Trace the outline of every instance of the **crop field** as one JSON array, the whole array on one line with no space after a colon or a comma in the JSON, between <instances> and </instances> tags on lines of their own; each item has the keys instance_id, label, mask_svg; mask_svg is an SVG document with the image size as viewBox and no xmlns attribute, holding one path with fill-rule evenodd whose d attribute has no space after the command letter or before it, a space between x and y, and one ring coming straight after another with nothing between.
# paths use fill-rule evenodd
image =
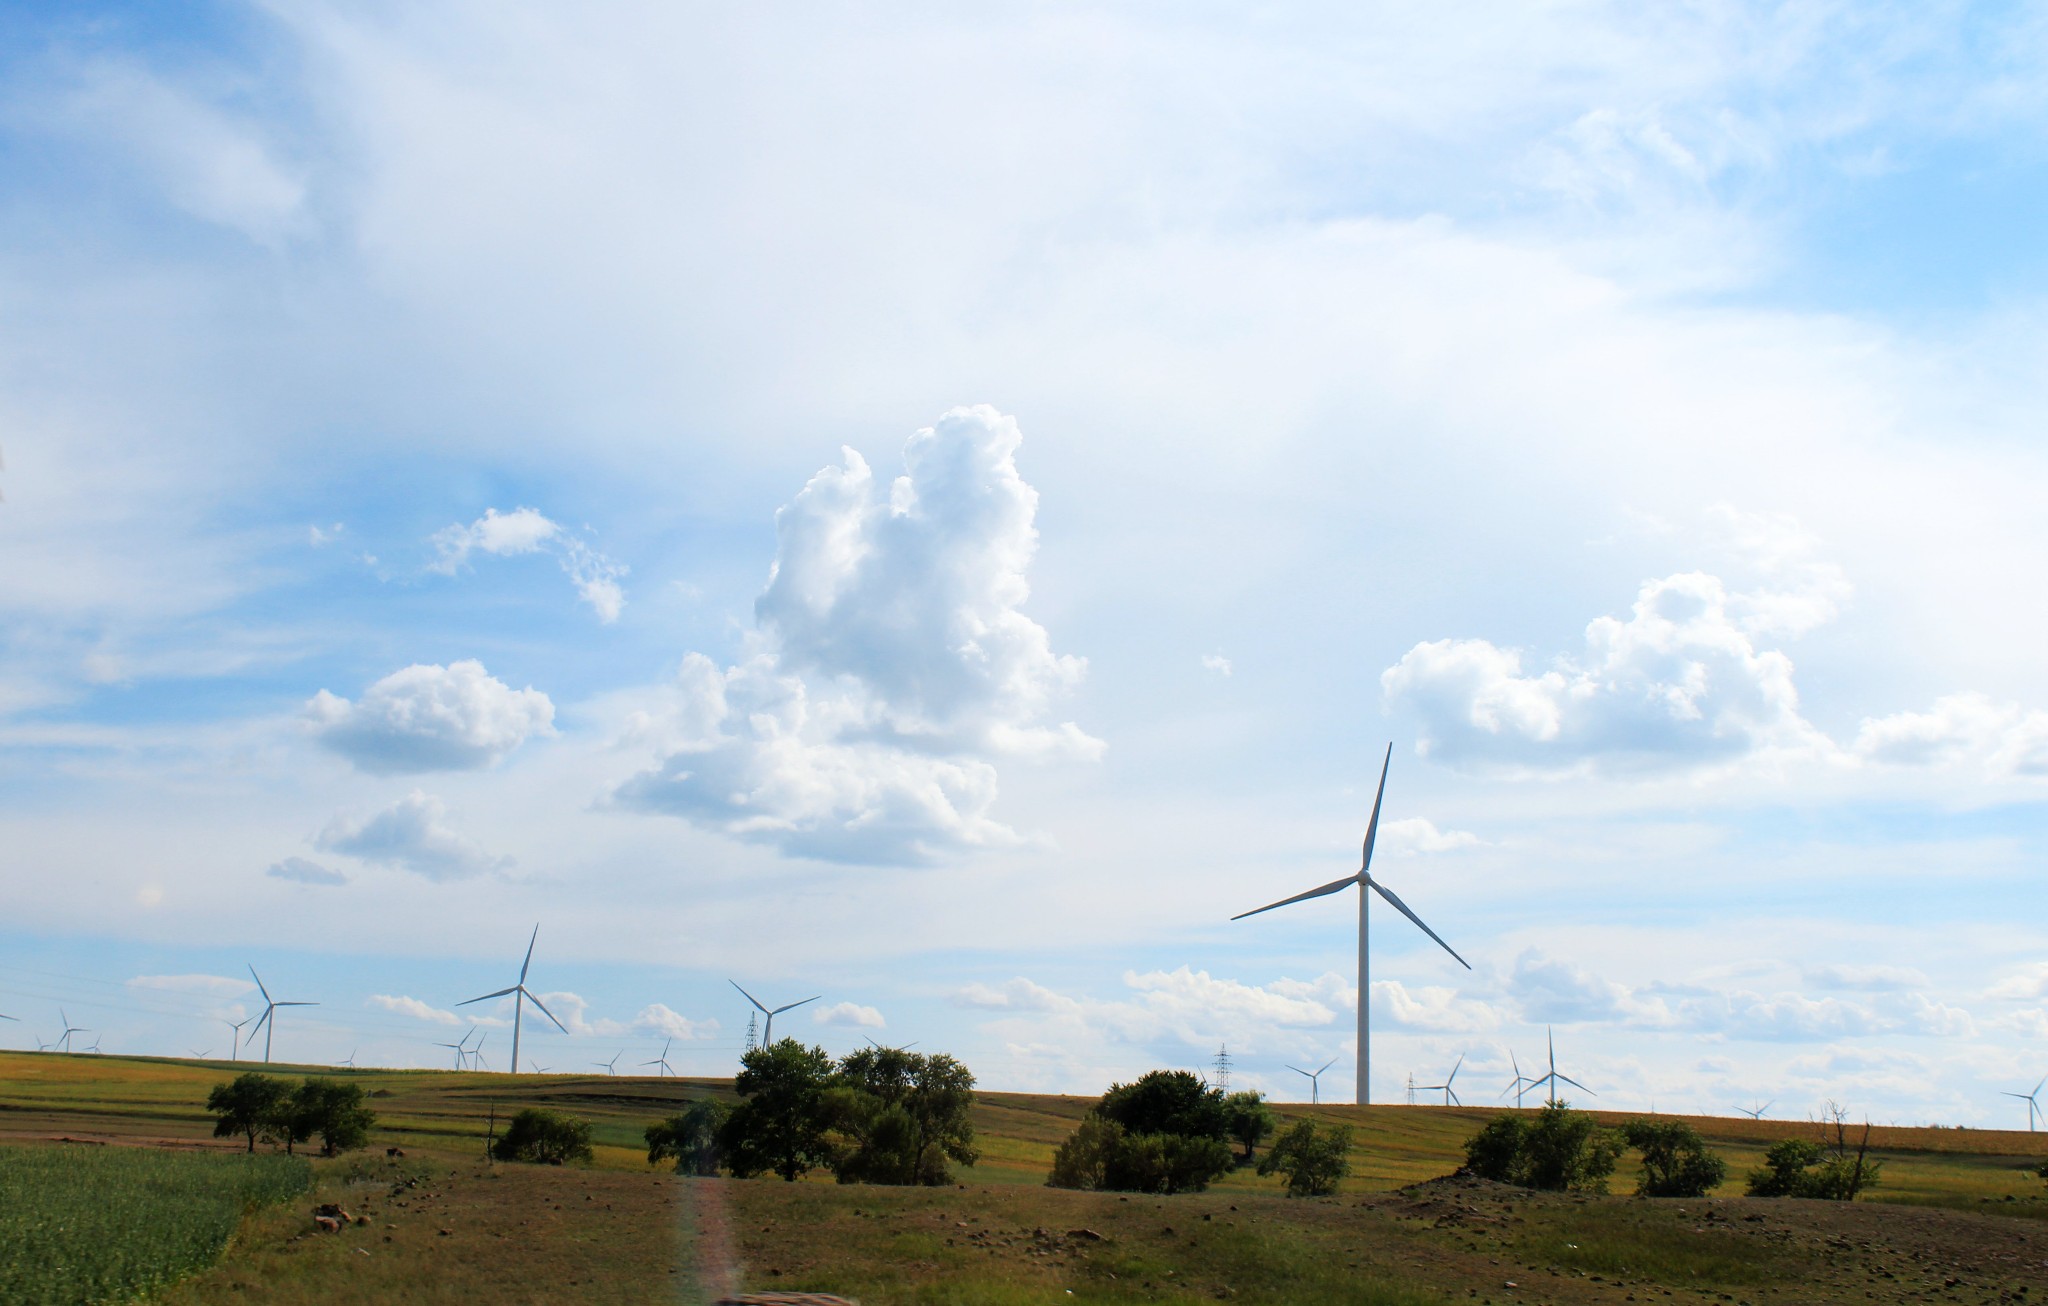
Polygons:
<instances>
[{"instance_id":1,"label":"crop field","mask_svg":"<svg viewBox=\"0 0 2048 1306\"><path fill-rule=\"evenodd\" d=\"M1183 1301L1406 1303L1457 1301L1848 1303L1935 1300L2015 1302L2048 1294L2048 1186L2029 1172L2048 1158L2048 1133L1875 1127L1872 1148L1886 1165L1882 1186L1854 1205L1745 1199L1740 1178L1775 1140L1814 1133L1809 1122L1691 1118L1729 1164L1731 1180L1709 1201L1634 1200L1632 1161L1616 1172L1613 1198L1544 1195L1452 1178L1466 1138L1496 1111L1484 1108L1283 1106L1280 1113L1355 1125L1352 1173L1335 1199L1287 1199L1278 1181L1239 1170L1202 1194L1165 1198L1061 1191L1042 1186L1054 1149L1087 1110L1086 1098L984 1093L974 1113L983 1160L949 1189L895 1189L831 1183L684 1179L646 1165L640 1130L693 1097L730 1094L730 1082L271 1067L279 1075L317 1073L361 1082L380 1118L368 1151L311 1163L314 1192L248 1213L224 1258L151 1298L172 1303L707 1301L735 1288L836 1290L868 1304ZM234 1145L213 1141L201 1105L208 1089L242 1065L110 1057L0 1054L0 1144L0 1157L93 1155L235 1163ZM542 1104L591 1121L599 1147L591 1167L486 1165L481 1146L490 1118ZM313 1202L336 1202L371 1221L334 1235L311 1232ZM182 1201L137 1182L121 1199L137 1205ZM68 1170L33 1187L44 1206L71 1181ZM53 1147L64 1136L110 1145Z\"/></svg>"}]
</instances>

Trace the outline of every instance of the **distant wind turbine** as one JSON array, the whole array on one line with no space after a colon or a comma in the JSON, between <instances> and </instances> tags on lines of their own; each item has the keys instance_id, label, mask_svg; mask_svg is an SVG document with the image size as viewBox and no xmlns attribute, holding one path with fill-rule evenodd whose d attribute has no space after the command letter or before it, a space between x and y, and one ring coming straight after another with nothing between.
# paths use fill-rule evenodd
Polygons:
<instances>
[{"instance_id":1,"label":"distant wind turbine","mask_svg":"<svg viewBox=\"0 0 2048 1306\"><path fill-rule=\"evenodd\" d=\"M98 1054L101 1052L100 1043L102 1035L96 1035L94 1043L84 1050L90 1054Z\"/></svg>"},{"instance_id":2,"label":"distant wind turbine","mask_svg":"<svg viewBox=\"0 0 2048 1306\"><path fill-rule=\"evenodd\" d=\"M623 1054L623 1049L608 1062L592 1062L593 1065L607 1069L608 1073L615 1076L616 1072L615 1066L617 1061Z\"/></svg>"},{"instance_id":3,"label":"distant wind turbine","mask_svg":"<svg viewBox=\"0 0 2048 1306\"><path fill-rule=\"evenodd\" d=\"M2035 1132L2037 1120L2043 1115L2038 1098L2044 1086L2048 1086L2048 1077L2044 1077L2031 1093L2025 1094L2002 1090L2002 1095L2018 1099L2027 1103L2028 1111L2028 1132Z\"/></svg>"},{"instance_id":4,"label":"distant wind turbine","mask_svg":"<svg viewBox=\"0 0 2048 1306\"><path fill-rule=\"evenodd\" d=\"M239 1036L242 1028L250 1023L250 1018L246 1018L239 1022L228 1021L223 1018L223 1023L228 1025L233 1032L230 1060L232 1062L239 1061Z\"/></svg>"},{"instance_id":5,"label":"distant wind turbine","mask_svg":"<svg viewBox=\"0 0 2048 1306\"><path fill-rule=\"evenodd\" d=\"M1463 1056L1461 1054L1452 1072L1448 1075L1445 1083L1440 1085L1424 1085L1416 1086L1418 1090L1426 1092L1441 1090L1444 1094L1444 1105L1462 1105L1453 1088L1455 1077L1462 1065Z\"/></svg>"},{"instance_id":6,"label":"distant wind turbine","mask_svg":"<svg viewBox=\"0 0 2048 1306\"><path fill-rule=\"evenodd\" d=\"M881 1051L885 1050L905 1052L918 1045L919 1040L910 1043L901 1045L886 1045L880 1044L870 1038L863 1036L863 1041L867 1042L874 1050Z\"/></svg>"},{"instance_id":7,"label":"distant wind turbine","mask_svg":"<svg viewBox=\"0 0 2048 1306\"><path fill-rule=\"evenodd\" d=\"M355 1058L356 1050L353 1048L348 1057L338 1064L352 1070L356 1068Z\"/></svg>"},{"instance_id":8,"label":"distant wind turbine","mask_svg":"<svg viewBox=\"0 0 2048 1306\"><path fill-rule=\"evenodd\" d=\"M538 1074L547 1074L551 1072L551 1067L543 1065L536 1064L532 1066L531 1073Z\"/></svg>"},{"instance_id":9,"label":"distant wind turbine","mask_svg":"<svg viewBox=\"0 0 2048 1306\"><path fill-rule=\"evenodd\" d=\"M772 1024L774 1016L780 1013L818 1000L817 995L772 1009L766 1007L734 981L729 980L733 987L742 993L753 1006L767 1018L759 1045L764 1048L772 1046Z\"/></svg>"},{"instance_id":10,"label":"distant wind turbine","mask_svg":"<svg viewBox=\"0 0 2048 1306\"><path fill-rule=\"evenodd\" d=\"M302 1005L320 1005L314 1002L296 1001L279 1001L272 999L263 983L251 965L250 970L266 1003L265 1011L255 1020L256 1027L265 1030L265 1064L271 1061L272 1038L275 1027L275 1010L280 1007ZM251 1034L253 1040L254 1034L253 1028Z\"/></svg>"},{"instance_id":11,"label":"distant wind turbine","mask_svg":"<svg viewBox=\"0 0 2048 1306\"><path fill-rule=\"evenodd\" d=\"M1311 1084L1312 1105L1319 1105L1319 1080L1320 1074L1327 1070L1337 1058L1333 1057L1314 1072L1305 1071L1295 1067L1289 1066L1287 1068L1308 1078Z\"/></svg>"},{"instance_id":12,"label":"distant wind turbine","mask_svg":"<svg viewBox=\"0 0 2048 1306\"><path fill-rule=\"evenodd\" d=\"M473 1068L478 1068L488 1072L490 1068L482 1052L482 1048L488 1036L488 1030L483 1035L479 1036L476 1046L470 1050L469 1054Z\"/></svg>"},{"instance_id":13,"label":"distant wind turbine","mask_svg":"<svg viewBox=\"0 0 2048 1306\"><path fill-rule=\"evenodd\" d=\"M1512 1091L1515 1095L1517 1108L1521 1109L1523 1105L1523 1096L1525 1088L1532 1082L1525 1078L1519 1070L1518 1062L1510 1049L1511 1063L1514 1077L1509 1086L1503 1090L1500 1096L1504 1098L1508 1092Z\"/></svg>"},{"instance_id":14,"label":"distant wind turbine","mask_svg":"<svg viewBox=\"0 0 2048 1306\"><path fill-rule=\"evenodd\" d=\"M74 1034L88 1032L92 1032L83 1028L69 1026L68 1016L60 1006L60 1017L64 1026L63 1032L59 1036L52 1046L63 1052L68 1053L72 1051L71 1039Z\"/></svg>"},{"instance_id":15,"label":"distant wind turbine","mask_svg":"<svg viewBox=\"0 0 2048 1306\"><path fill-rule=\"evenodd\" d=\"M675 1072L666 1060L666 1055L673 1040L668 1038L665 1042L661 1055L656 1059L641 1063L642 1066L658 1066L657 1078L666 1075L673 1076Z\"/></svg>"},{"instance_id":16,"label":"distant wind turbine","mask_svg":"<svg viewBox=\"0 0 2048 1306\"><path fill-rule=\"evenodd\" d=\"M510 1072L518 1074L521 1021L524 1000L532 1000L547 1018L566 1034L568 1030L545 1007L541 1001L526 988L525 983L537 935L538 924L535 925L517 983L513 986L458 1004L465 1005L510 995L515 996L514 1037Z\"/></svg>"},{"instance_id":17,"label":"distant wind turbine","mask_svg":"<svg viewBox=\"0 0 2048 1306\"><path fill-rule=\"evenodd\" d=\"M1748 1116L1754 1120L1760 1120L1763 1113L1776 1103L1774 1099L1761 1105L1751 1108L1735 1107L1737 1111Z\"/></svg>"},{"instance_id":18,"label":"distant wind turbine","mask_svg":"<svg viewBox=\"0 0 2048 1306\"><path fill-rule=\"evenodd\" d=\"M191 1055L196 1059L205 1059L210 1056L210 1049L202 1051L196 1050L189 1050Z\"/></svg>"},{"instance_id":19,"label":"distant wind turbine","mask_svg":"<svg viewBox=\"0 0 2048 1306\"><path fill-rule=\"evenodd\" d=\"M455 1069L459 1071L467 1069L467 1050L465 1045L468 1037L467 1033L462 1041L454 1042L436 1041L433 1045L453 1050L455 1061Z\"/></svg>"},{"instance_id":20,"label":"distant wind turbine","mask_svg":"<svg viewBox=\"0 0 2048 1306\"><path fill-rule=\"evenodd\" d=\"M1356 1102L1362 1106L1370 1103L1369 1007L1370 1003L1369 958L1369 889L1385 899L1469 971L1470 966L1410 908L1369 873L1392 749L1389 743L1364 842L1361 867L1355 874L1231 918L1236 921L1290 904L1340 892L1355 885L1360 887L1358 941L1359 976L1356 1027Z\"/></svg>"},{"instance_id":21,"label":"distant wind turbine","mask_svg":"<svg viewBox=\"0 0 2048 1306\"><path fill-rule=\"evenodd\" d=\"M1548 1084L1552 1099L1557 1098L1557 1084L1562 1083L1569 1084L1597 1097L1594 1091L1557 1071L1555 1063L1554 1042L1551 1032L1547 1026L1546 1035L1548 1048L1549 1068L1548 1073L1529 1082L1528 1087L1534 1089Z\"/></svg>"}]
</instances>

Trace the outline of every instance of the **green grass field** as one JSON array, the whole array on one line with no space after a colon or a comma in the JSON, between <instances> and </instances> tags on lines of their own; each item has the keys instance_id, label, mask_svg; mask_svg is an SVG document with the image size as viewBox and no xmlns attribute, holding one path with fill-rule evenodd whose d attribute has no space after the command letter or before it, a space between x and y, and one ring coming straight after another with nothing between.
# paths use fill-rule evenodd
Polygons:
<instances>
[{"instance_id":1,"label":"green grass field","mask_svg":"<svg viewBox=\"0 0 2048 1306\"><path fill-rule=\"evenodd\" d=\"M1482 1185L1420 1184L1456 1169L1464 1141L1494 1110L1403 1106L1283 1108L1355 1127L1352 1176L1335 1199L1288 1200L1278 1180L1237 1171L1206 1193L1169 1199L1055 1191L1042 1186L1053 1151L1090 1105L1086 1098L984 1093L975 1112L983 1160L950 1189L903 1190L809 1182L688 1180L646 1166L640 1130L694 1096L730 1094L729 1082L273 1067L278 1075L317 1073L361 1082L380 1118L370 1151L313 1163L314 1194L248 1214L225 1259L157 1297L169 1302L695 1301L731 1288L839 1290L867 1302L1203 1301L1406 1303L1489 1300L1627 1301L1634 1284L1670 1301L1902 1302L1934 1289L1944 1299L1989 1301L2048 1275L2048 1186L2028 1172L2048 1157L2048 1135L1944 1129L1874 1129L1872 1145L1887 1165L1883 1186L1853 1208L1740 1198L1742 1175L1776 1139L1813 1132L1803 1122L1693 1119L1730 1165L1730 1183L1706 1203L1539 1196ZM247 1065L109 1057L0 1054L0 1141L23 1144L0 1153L193 1154L222 1162L201 1105L209 1088ZM599 1147L593 1167L486 1166L480 1155L488 1117L542 1104L592 1121ZM336 1236L310 1233L313 1201L337 1201L374 1221ZM1634 1186L1628 1158L1613 1184L1618 1195ZM115 1146L51 1148L63 1136ZM1988 1289L1979 1297L1942 1282L1949 1277Z\"/></svg>"}]
</instances>

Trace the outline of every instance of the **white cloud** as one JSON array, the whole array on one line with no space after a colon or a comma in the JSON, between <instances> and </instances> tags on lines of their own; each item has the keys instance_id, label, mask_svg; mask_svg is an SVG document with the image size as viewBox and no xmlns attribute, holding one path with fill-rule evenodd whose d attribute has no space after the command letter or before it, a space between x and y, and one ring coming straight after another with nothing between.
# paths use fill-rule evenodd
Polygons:
<instances>
[{"instance_id":1,"label":"white cloud","mask_svg":"<svg viewBox=\"0 0 2048 1306\"><path fill-rule=\"evenodd\" d=\"M311 885L334 886L348 883L349 877L342 872L305 858L290 856L272 864L265 873L270 877Z\"/></svg>"},{"instance_id":2,"label":"white cloud","mask_svg":"<svg viewBox=\"0 0 2048 1306\"><path fill-rule=\"evenodd\" d=\"M419 999L410 996L375 994L367 998L367 1004L385 1010L427 1022L445 1026L458 1026L470 1022L456 1012L437 1008Z\"/></svg>"},{"instance_id":3,"label":"white cloud","mask_svg":"<svg viewBox=\"0 0 2048 1306\"><path fill-rule=\"evenodd\" d=\"M954 992L953 1001L959 1005L986 1010L1027 1011L1071 1011L1079 1008L1079 1002L1022 977L1015 977L998 987L976 982L969 983Z\"/></svg>"},{"instance_id":4,"label":"white cloud","mask_svg":"<svg viewBox=\"0 0 2048 1306\"><path fill-rule=\"evenodd\" d=\"M1863 721L1852 749L1857 756L1884 766L1974 766L1989 778L2048 776L2048 712L2022 709L2018 704L1997 702L1982 694L1972 692L1943 696L1926 712L1904 712Z\"/></svg>"},{"instance_id":5,"label":"white cloud","mask_svg":"<svg viewBox=\"0 0 2048 1306\"><path fill-rule=\"evenodd\" d=\"M354 704L323 689L306 704L305 713L322 745L348 758L359 769L374 775L485 768L499 760L533 735L552 735L554 707L547 695L530 687L517 691L490 675L478 660L464 660L448 665L411 665L374 682Z\"/></svg>"},{"instance_id":6,"label":"white cloud","mask_svg":"<svg viewBox=\"0 0 2048 1306\"><path fill-rule=\"evenodd\" d=\"M1808 968L1803 974L1809 983L1828 988L1876 991L1890 991L1926 988L1930 983L1928 976L1920 970L1884 964L1835 964Z\"/></svg>"},{"instance_id":7,"label":"white cloud","mask_svg":"<svg viewBox=\"0 0 2048 1306\"><path fill-rule=\"evenodd\" d=\"M1233 665L1230 659L1220 653L1202 655L1200 662L1203 668L1224 677L1230 677L1233 672Z\"/></svg>"},{"instance_id":8,"label":"white cloud","mask_svg":"<svg viewBox=\"0 0 2048 1306\"><path fill-rule=\"evenodd\" d=\"M1491 1004L1464 996L1456 989L1438 986L1425 986L1411 990L1398 981L1382 980L1373 982L1373 1016L1376 1029L1389 1024L1402 1028L1428 1032L1479 1033L1493 1030L1505 1023L1505 1015Z\"/></svg>"},{"instance_id":9,"label":"white cloud","mask_svg":"<svg viewBox=\"0 0 2048 1306\"><path fill-rule=\"evenodd\" d=\"M1199 1026L1207 1020L1238 1026L1320 1027L1332 1023L1345 997L1355 1004L1355 989L1339 977L1329 974L1314 982L1281 980L1267 987L1255 986L1232 979L1221 979L1183 965L1173 971L1125 972L1124 984L1139 993L1144 1010L1172 1027Z\"/></svg>"},{"instance_id":10,"label":"white cloud","mask_svg":"<svg viewBox=\"0 0 2048 1306\"><path fill-rule=\"evenodd\" d=\"M681 1015L663 1004L655 1003L644 1006L632 1021L632 1027L669 1037L686 1040L712 1037L720 1030L720 1023L715 1019L695 1021Z\"/></svg>"},{"instance_id":11,"label":"white cloud","mask_svg":"<svg viewBox=\"0 0 2048 1306\"><path fill-rule=\"evenodd\" d=\"M886 1021L876 1008L847 1002L841 1002L815 1010L813 1019L817 1024L861 1028L883 1029Z\"/></svg>"},{"instance_id":12,"label":"white cloud","mask_svg":"<svg viewBox=\"0 0 2048 1306\"><path fill-rule=\"evenodd\" d=\"M484 516L466 526L450 525L431 537L438 556L427 570L447 575L456 574L477 552L504 557L551 551L580 596L606 625L617 621L625 602L619 580L629 569L605 556L533 508L521 507L505 514L488 507Z\"/></svg>"},{"instance_id":13,"label":"white cloud","mask_svg":"<svg viewBox=\"0 0 2048 1306\"><path fill-rule=\"evenodd\" d=\"M1730 593L1718 578L1695 571L1644 583L1627 621L1601 616L1587 627L1585 652L1537 673L1525 673L1521 653L1476 638L1419 643L1380 678L1388 706L1418 718L1420 752L1453 766L1477 769L1653 771L1732 761L1765 749L1825 749L1826 741L1801 717L1791 661L1782 651L1757 648L1752 635L1788 618L1751 596Z\"/></svg>"},{"instance_id":14,"label":"white cloud","mask_svg":"<svg viewBox=\"0 0 2048 1306\"><path fill-rule=\"evenodd\" d=\"M1036 492L1018 475L1014 457L1021 437L1014 422L986 407L955 409L907 442L904 476L880 486L859 454L847 449L843 466L821 470L777 517L778 553L767 587L756 602L756 653L722 672L702 655L687 655L665 716L642 725L670 748L658 766L620 784L613 797L620 806L684 816L728 834L829 861L910 864L1020 840L988 814L997 793L997 758L1094 758L1103 746L1070 723L1042 725L1042 715L1085 671L1081 659L1053 654L1046 631L1021 612L1035 540Z\"/></svg>"},{"instance_id":15,"label":"white cloud","mask_svg":"<svg viewBox=\"0 0 2048 1306\"><path fill-rule=\"evenodd\" d=\"M315 839L318 847L376 863L399 866L433 880L461 879L510 866L513 858L491 854L445 825L446 806L436 797L417 790L368 818L354 819L337 815Z\"/></svg>"},{"instance_id":16,"label":"white cloud","mask_svg":"<svg viewBox=\"0 0 2048 1306\"><path fill-rule=\"evenodd\" d=\"M1986 989L1985 996L1992 999L2024 1001L2048 997L2048 962L2026 964Z\"/></svg>"},{"instance_id":17,"label":"white cloud","mask_svg":"<svg viewBox=\"0 0 2048 1306\"><path fill-rule=\"evenodd\" d=\"M1380 836L1392 848L1423 853L1438 853L1473 847L1485 846L1485 842L1471 832L1459 830L1441 830L1426 818L1414 817L1384 822L1380 828Z\"/></svg>"},{"instance_id":18,"label":"white cloud","mask_svg":"<svg viewBox=\"0 0 2048 1306\"><path fill-rule=\"evenodd\" d=\"M254 991L256 986L251 980L202 974L179 974L175 975L145 975L133 977L124 982L127 987L144 990L199 993L227 997L238 996Z\"/></svg>"}]
</instances>

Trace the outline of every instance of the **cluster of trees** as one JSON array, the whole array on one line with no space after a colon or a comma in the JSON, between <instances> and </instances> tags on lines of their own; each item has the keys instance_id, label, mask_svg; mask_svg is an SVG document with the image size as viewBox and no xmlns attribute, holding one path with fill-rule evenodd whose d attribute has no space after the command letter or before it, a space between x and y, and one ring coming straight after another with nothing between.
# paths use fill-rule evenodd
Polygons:
<instances>
[{"instance_id":1,"label":"cluster of trees","mask_svg":"<svg viewBox=\"0 0 2048 1306\"><path fill-rule=\"evenodd\" d=\"M516 1113L508 1124L505 1134L491 1142L491 1155L498 1160L560 1165L573 1161L589 1162L593 1157L592 1128L588 1122L551 1110L527 1107Z\"/></svg>"},{"instance_id":2,"label":"cluster of trees","mask_svg":"<svg viewBox=\"0 0 2048 1306\"><path fill-rule=\"evenodd\" d=\"M1114 1084L1057 1150L1048 1184L1056 1187L1169 1194L1201 1190L1238 1165L1252 1164L1259 1146L1277 1127L1272 1110L1255 1091L1227 1095L1187 1071L1158 1069L1129 1084ZM1257 1165L1261 1175L1280 1171L1288 1177L1290 1192L1305 1195L1327 1194L1348 1170L1349 1128L1321 1129L1305 1119L1292 1127ZM1232 1141L1243 1150L1233 1155Z\"/></svg>"},{"instance_id":3,"label":"cluster of trees","mask_svg":"<svg viewBox=\"0 0 2048 1306\"><path fill-rule=\"evenodd\" d=\"M826 1051L788 1038L747 1053L735 1082L739 1106L703 1100L645 1130L650 1164L672 1159L678 1172L711 1176L723 1167L739 1178L770 1172L792 1182L815 1167L829 1169L840 1182L938 1186L952 1181L951 1164L973 1165L978 1158L970 1116L975 1079L969 1069L951 1056L884 1048L862 1049L835 1063Z\"/></svg>"},{"instance_id":4,"label":"cluster of trees","mask_svg":"<svg viewBox=\"0 0 2048 1306\"><path fill-rule=\"evenodd\" d=\"M215 1117L214 1137L246 1136L250 1152L259 1140L282 1145L289 1154L297 1144L318 1136L324 1155L330 1156L365 1145L376 1115L366 1105L361 1085L311 1077L297 1085L253 1071L212 1088L205 1108Z\"/></svg>"}]
</instances>

